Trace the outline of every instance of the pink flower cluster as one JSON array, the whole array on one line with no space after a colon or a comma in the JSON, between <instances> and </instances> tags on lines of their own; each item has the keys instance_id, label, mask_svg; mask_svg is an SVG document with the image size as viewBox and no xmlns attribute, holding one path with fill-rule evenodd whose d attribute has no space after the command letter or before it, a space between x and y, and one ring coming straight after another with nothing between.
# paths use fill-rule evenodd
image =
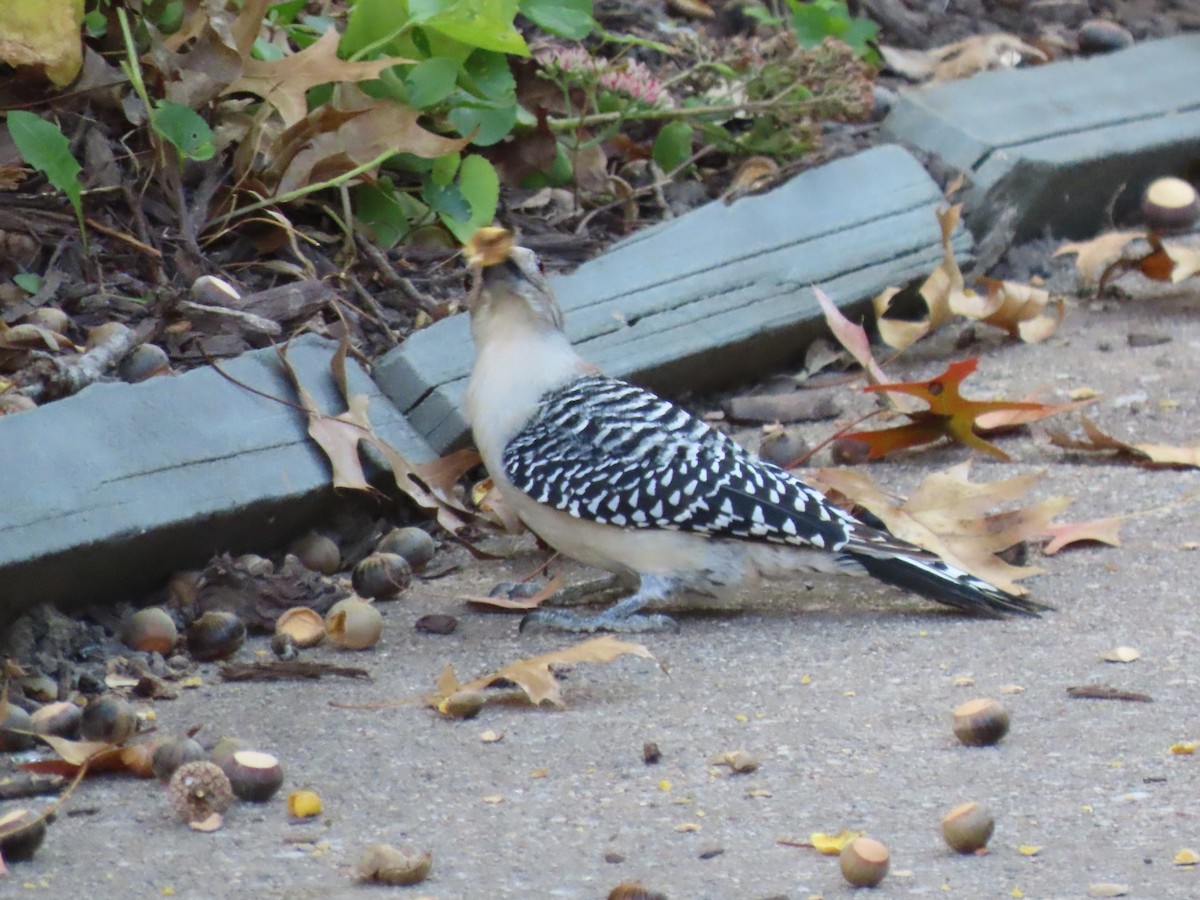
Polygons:
<instances>
[{"instance_id":1,"label":"pink flower cluster","mask_svg":"<svg viewBox=\"0 0 1200 900\"><path fill-rule=\"evenodd\" d=\"M652 106L663 105L669 101L668 92L643 63L633 59L614 61L593 57L581 46L546 46L537 50L534 55L545 68L566 73L584 73L593 75L600 86Z\"/></svg>"}]
</instances>

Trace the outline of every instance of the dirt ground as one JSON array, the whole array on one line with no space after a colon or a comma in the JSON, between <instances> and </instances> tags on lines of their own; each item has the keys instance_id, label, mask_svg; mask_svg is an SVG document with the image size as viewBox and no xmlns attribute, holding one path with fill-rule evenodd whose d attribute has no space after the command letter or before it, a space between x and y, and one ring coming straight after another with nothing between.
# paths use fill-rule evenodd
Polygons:
<instances>
[{"instance_id":1,"label":"dirt ground","mask_svg":"<svg viewBox=\"0 0 1200 900\"><path fill-rule=\"evenodd\" d=\"M385 638L376 650L356 655L318 647L311 658L366 666L374 681L223 685L211 664L202 666L203 686L154 705L159 729L172 734L203 723L202 737L234 733L283 759L289 788L312 787L324 799L324 814L306 824L290 820L281 797L261 807L237 805L216 834L193 833L173 819L158 784L105 776L86 781L55 824L34 862L14 865L10 883L55 896L349 897L368 891L352 882L352 866L363 846L376 841L432 850L433 876L408 894L442 898L599 897L624 879L637 879L673 898L848 897L835 859L782 843L844 828L864 830L890 847L893 868L877 896L1084 897L1093 884L1126 885L1131 897L1186 898L1200 895L1200 870L1172 864L1178 850L1200 847L1200 757L1171 754L1173 743L1200 739L1200 669L1193 663L1200 561L1200 474L1079 457L1049 446L1036 427L1033 435L1003 439L1014 463L975 462L978 480L1044 469L1039 495L1067 494L1076 499L1067 519L1123 515L1122 546L1073 549L1038 562L1048 571L1031 582L1035 597L1057 608L1040 620L982 621L956 616L883 588L847 580L788 585L748 600L746 610L683 613L681 632L643 640L670 673L638 658L575 668L565 682L565 712L489 705L475 721L448 721L419 706L349 711L328 704L391 702L428 692L448 662L463 679L572 641L552 634L518 636L514 616L470 611L459 598L528 571L539 557L475 564L384 606ZM1190 296L1074 303L1059 335L1038 347L987 339L977 391L1016 397L1042 387L1051 401L1084 386L1102 392L1093 417L1119 438L1194 444L1198 409L1192 363L1200 346L1199 296ZM950 731L950 712L958 703L988 695L1012 710L1012 732L997 748L960 747ZM945 811L970 799L988 806L997 827L987 856L957 856L942 844L937 824ZM875 480L898 490L965 457L959 448L948 448L870 467ZM936 372L956 340L952 329L910 352L903 376ZM1100 683L1153 696L1152 703L1071 699L1067 687ZM756 755L762 767L744 776L708 764L712 755L740 747ZM429 611L460 616L459 630L447 638L419 635L412 622ZM1135 647L1142 657L1129 665L1103 662L1100 656L1119 644ZM1169 338L1156 346L1128 347L1130 333ZM238 654L245 661L269 654L258 638ZM642 762L645 741L660 745L661 763ZM504 734L499 743L480 740L488 730Z\"/></svg>"}]
</instances>

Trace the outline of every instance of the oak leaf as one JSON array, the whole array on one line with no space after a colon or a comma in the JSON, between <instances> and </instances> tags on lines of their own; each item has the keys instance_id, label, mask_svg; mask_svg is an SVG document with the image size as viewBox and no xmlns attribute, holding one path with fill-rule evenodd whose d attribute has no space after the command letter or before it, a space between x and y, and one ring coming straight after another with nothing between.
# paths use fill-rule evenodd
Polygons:
<instances>
[{"instance_id":1,"label":"oak leaf","mask_svg":"<svg viewBox=\"0 0 1200 900\"><path fill-rule=\"evenodd\" d=\"M416 62L409 59L397 57L383 57L368 61L349 61L340 59L337 55L340 36L336 29L330 28L315 42L300 52L275 60L256 60L251 57L244 61L241 75L226 88L223 93L249 93L257 95L277 109L287 128L299 122L308 112L307 93L311 88L328 83L357 82L377 78L382 71L393 66Z\"/></svg>"},{"instance_id":2,"label":"oak leaf","mask_svg":"<svg viewBox=\"0 0 1200 900\"><path fill-rule=\"evenodd\" d=\"M1038 567L1013 566L996 555L1016 544L1037 537L1071 503L1067 497L1053 497L1015 510L988 513L993 507L1022 499L1042 474L1025 475L988 483L970 482L970 460L927 477L906 501L882 489L861 471L842 469L821 469L812 474L819 485L857 504L879 518L893 535L937 554L947 562L1020 596L1027 592L1015 582L1044 571Z\"/></svg>"},{"instance_id":3,"label":"oak leaf","mask_svg":"<svg viewBox=\"0 0 1200 900\"><path fill-rule=\"evenodd\" d=\"M978 359L972 358L949 364L943 373L928 381L868 385L863 391L901 393L917 397L928 404L929 409L903 413L911 420L906 424L885 429L847 433L844 438L862 441L869 446L869 458L877 458L898 450L930 443L944 437L1005 460L1010 459L1006 453L978 436L975 430L975 420L983 414L1012 411L1042 412L1047 408L1042 404L1024 401L974 401L960 396L959 387L963 380L977 369Z\"/></svg>"},{"instance_id":4,"label":"oak leaf","mask_svg":"<svg viewBox=\"0 0 1200 900\"><path fill-rule=\"evenodd\" d=\"M285 348L279 351L282 366L296 388L301 405L308 415L308 433L325 453L333 468L333 487L378 493L368 482L359 452L359 445L364 443L372 447L384 458L392 473L397 487L420 507L434 513L439 524L452 534L466 525L471 513L456 500L448 483L448 472L461 471L465 462L474 463L469 455L422 464L411 463L374 432L368 416L369 396L350 393L346 379L345 359L349 349L348 340L344 338L331 359L330 372L347 406L347 411L335 416L323 412L313 395L302 385L286 358Z\"/></svg>"},{"instance_id":5,"label":"oak leaf","mask_svg":"<svg viewBox=\"0 0 1200 900\"><path fill-rule=\"evenodd\" d=\"M1074 438L1061 431L1050 432L1049 438L1054 445L1066 449L1089 451L1114 451L1122 455L1131 456L1141 461L1156 465L1169 466L1200 467L1200 445L1189 447L1146 443L1132 444L1119 440L1104 432L1085 415L1081 415L1085 439Z\"/></svg>"},{"instance_id":6,"label":"oak leaf","mask_svg":"<svg viewBox=\"0 0 1200 900\"><path fill-rule=\"evenodd\" d=\"M1120 516L1083 522L1050 524L1044 530L1044 535L1052 538L1041 551L1046 555L1054 555L1066 546L1081 542L1097 542L1120 547L1119 530L1123 520Z\"/></svg>"},{"instance_id":7,"label":"oak leaf","mask_svg":"<svg viewBox=\"0 0 1200 900\"><path fill-rule=\"evenodd\" d=\"M520 687L533 705L538 706L545 702L560 708L565 707L559 683L552 670L552 666L591 662L608 663L622 656L633 655L659 662L644 645L620 640L611 635L605 635L539 656L517 660L491 673L464 684L459 684L452 668L448 665L437 681L437 695L425 699L434 708L449 695L463 691L481 691L498 682L511 682ZM666 668L659 663L660 668L666 673Z\"/></svg>"}]
</instances>

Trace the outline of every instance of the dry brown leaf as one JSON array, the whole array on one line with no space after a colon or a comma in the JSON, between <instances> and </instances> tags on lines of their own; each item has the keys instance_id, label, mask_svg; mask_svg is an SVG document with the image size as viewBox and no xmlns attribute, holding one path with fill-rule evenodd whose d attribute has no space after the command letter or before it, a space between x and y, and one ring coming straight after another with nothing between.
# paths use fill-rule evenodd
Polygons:
<instances>
[{"instance_id":1,"label":"dry brown leaf","mask_svg":"<svg viewBox=\"0 0 1200 900\"><path fill-rule=\"evenodd\" d=\"M1019 283L981 277L978 281L988 289L986 297L977 294L963 295L952 304L953 312L1006 330L1010 335L1028 343L1038 343L1053 335L1064 315L1064 304L1061 298L1055 300L1056 315L1050 316L1043 312L1052 299L1049 291Z\"/></svg>"},{"instance_id":2,"label":"dry brown leaf","mask_svg":"<svg viewBox=\"0 0 1200 900\"><path fill-rule=\"evenodd\" d=\"M1163 241L1161 247L1173 264L1170 275L1170 281L1176 284L1200 273L1200 249L1173 242Z\"/></svg>"},{"instance_id":3,"label":"dry brown leaf","mask_svg":"<svg viewBox=\"0 0 1200 900\"><path fill-rule=\"evenodd\" d=\"M436 463L423 466L409 463L389 444L374 433L368 414L369 398L363 394L350 394L346 380L345 358L349 348L348 341L344 338L330 362L330 371L348 407L346 412L333 417L321 411L315 399L301 384L286 358L286 348L280 350L281 364L296 387L300 403L308 414L310 435L326 454L332 465L334 487L377 493L367 480L359 452L359 444L365 441L382 455L392 471L397 487L419 506L435 513L438 524L453 534L464 526L472 515L437 478L445 476ZM426 482L425 474L429 470L436 478Z\"/></svg>"},{"instance_id":4,"label":"dry brown leaf","mask_svg":"<svg viewBox=\"0 0 1200 900\"><path fill-rule=\"evenodd\" d=\"M76 741L50 735L37 735L59 754L60 759L34 761L20 765L23 770L40 774L55 774L70 778L75 776L86 766L87 774L128 769L123 756L124 747L100 741Z\"/></svg>"},{"instance_id":5,"label":"dry brown leaf","mask_svg":"<svg viewBox=\"0 0 1200 900\"><path fill-rule=\"evenodd\" d=\"M729 185L721 196L724 201L729 203L736 199L757 192L774 182L779 175L779 166L773 159L763 156L754 156L746 159L739 165Z\"/></svg>"},{"instance_id":6,"label":"dry brown leaf","mask_svg":"<svg viewBox=\"0 0 1200 900\"><path fill-rule=\"evenodd\" d=\"M481 606L489 606L509 610L530 610L538 607L561 590L563 585L563 578L562 574L556 574L542 589L530 597L513 599L502 597L490 597L471 595L460 598L469 603Z\"/></svg>"},{"instance_id":7,"label":"dry brown leaf","mask_svg":"<svg viewBox=\"0 0 1200 900\"><path fill-rule=\"evenodd\" d=\"M1049 436L1053 445L1066 449L1089 451L1115 451L1156 465L1173 466L1200 467L1200 445L1189 447L1145 443L1131 444L1119 440L1104 432L1085 415L1081 415L1086 439L1073 438L1061 431L1050 432Z\"/></svg>"},{"instance_id":8,"label":"dry brown leaf","mask_svg":"<svg viewBox=\"0 0 1200 900\"><path fill-rule=\"evenodd\" d=\"M668 0L668 7L674 12L687 17L699 19L711 19L715 17L715 13L711 6L701 0Z\"/></svg>"},{"instance_id":9,"label":"dry brown leaf","mask_svg":"<svg viewBox=\"0 0 1200 900\"><path fill-rule=\"evenodd\" d=\"M499 681L509 681L519 686L534 706L547 702L561 708L565 706L558 681L552 670L552 666L591 662L607 663L625 655L633 655L659 662L644 645L620 640L610 634L539 656L515 661L494 672L464 684L458 684L452 668L448 665L437 681L438 696L426 698L427 703L435 708L444 699L457 691L480 691Z\"/></svg>"},{"instance_id":10,"label":"dry brown leaf","mask_svg":"<svg viewBox=\"0 0 1200 900\"><path fill-rule=\"evenodd\" d=\"M939 555L947 562L1020 596L1027 592L1015 582L1044 571L1040 568L1012 566L995 555L1002 550L1042 533L1050 521L1071 502L1065 497L1052 498L1015 510L988 515L986 511L997 504L1013 502L1023 497L1042 474L1026 475L989 483L974 483L969 480L970 460L925 478L906 502L883 490L861 471L842 469L821 469L814 473L815 481L866 508L881 520L892 534Z\"/></svg>"},{"instance_id":11,"label":"dry brown leaf","mask_svg":"<svg viewBox=\"0 0 1200 900\"><path fill-rule=\"evenodd\" d=\"M962 273L956 261L951 241L953 233L959 222L962 206L958 204L940 209L937 213L944 259L922 284L918 290L928 309L928 317L922 323L884 317L891 302L901 291L897 288L889 288L874 299L873 304L877 318L880 337L892 347L903 350L924 336L940 327L951 318L953 305L966 297L967 293Z\"/></svg>"},{"instance_id":12,"label":"dry brown leaf","mask_svg":"<svg viewBox=\"0 0 1200 900\"><path fill-rule=\"evenodd\" d=\"M1135 231L1120 231L1106 233L1087 241L1065 243L1054 252L1055 257L1072 253L1077 254L1076 264L1077 270L1086 284L1097 284L1108 267L1121 258L1123 249L1134 239L1145 237L1145 232Z\"/></svg>"},{"instance_id":13,"label":"dry brown leaf","mask_svg":"<svg viewBox=\"0 0 1200 900\"><path fill-rule=\"evenodd\" d=\"M826 322L832 334L862 368L871 384L881 384L891 381L875 360L870 349L870 340L862 326L853 323L845 317L827 294L815 285L813 289L816 298L823 311ZM886 401L893 409L903 412L915 410L920 405L903 397L885 394Z\"/></svg>"},{"instance_id":14,"label":"dry brown leaf","mask_svg":"<svg viewBox=\"0 0 1200 900\"><path fill-rule=\"evenodd\" d=\"M319 85L341 82L357 82L377 78L382 71L393 66L415 62L401 57L384 57L368 61L346 61L337 56L340 33L331 27L318 40L302 51L277 60L262 61L246 57L241 76L222 93L252 93L262 98L278 110L286 127L290 127L303 119L308 112L307 91Z\"/></svg>"},{"instance_id":15,"label":"dry brown leaf","mask_svg":"<svg viewBox=\"0 0 1200 900\"><path fill-rule=\"evenodd\" d=\"M1119 530L1123 520L1120 516L1083 522L1051 524L1044 529L1043 534L1051 539L1042 550L1045 555L1053 555L1070 544L1088 541L1104 543L1113 546L1120 546Z\"/></svg>"},{"instance_id":16,"label":"dry brown leaf","mask_svg":"<svg viewBox=\"0 0 1200 900\"><path fill-rule=\"evenodd\" d=\"M1030 61L1047 62L1048 56L1040 50L1024 42L1014 35L1005 33L981 34L927 51L933 62L930 78L934 83L963 79L987 70L1014 68L1021 63Z\"/></svg>"},{"instance_id":17,"label":"dry brown leaf","mask_svg":"<svg viewBox=\"0 0 1200 900\"><path fill-rule=\"evenodd\" d=\"M278 177L277 192L286 193L314 182L329 180L377 158L388 151L409 153L422 158L432 159L462 150L471 140L444 137L427 130L417 123L422 112L388 99L373 99L351 87L341 90L337 104L325 104L306 118L300 120L280 137L271 153L271 172Z\"/></svg>"},{"instance_id":18,"label":"dry brown leaf","mask_svg":"<svg viewBox=\"0 0 1200 900\"><path fill-rule=\"evenodd\" d=\"M940 82L962 79L987 70L1013 68L1026 61L1047 62L1048 58L1044 52L1007 33L994 33L975 36L924 51L913 50L879 44L879 50L888 69L912 81L919 82L929 80Z\"/></svg>"}]
</instances>

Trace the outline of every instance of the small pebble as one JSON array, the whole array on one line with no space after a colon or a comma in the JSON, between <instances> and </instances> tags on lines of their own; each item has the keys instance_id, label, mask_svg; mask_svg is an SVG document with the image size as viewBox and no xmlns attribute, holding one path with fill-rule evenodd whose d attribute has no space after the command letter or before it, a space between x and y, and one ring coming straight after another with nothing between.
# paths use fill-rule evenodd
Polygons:
<instances>
[{"instance_id":1,"label":"small pebble","mask_svg":"<svg viewBox=\"0 0 1200 900\"><path fill-rule=\"evenodd\" d=\"M1083 23L1077 33L1077 41L1081 55L1089 55L1112 52L1130 47L1135 42L1132 34L1122 26L1114 22L1101 19L1092 19Z\"/></svg>"}]
</instances>

